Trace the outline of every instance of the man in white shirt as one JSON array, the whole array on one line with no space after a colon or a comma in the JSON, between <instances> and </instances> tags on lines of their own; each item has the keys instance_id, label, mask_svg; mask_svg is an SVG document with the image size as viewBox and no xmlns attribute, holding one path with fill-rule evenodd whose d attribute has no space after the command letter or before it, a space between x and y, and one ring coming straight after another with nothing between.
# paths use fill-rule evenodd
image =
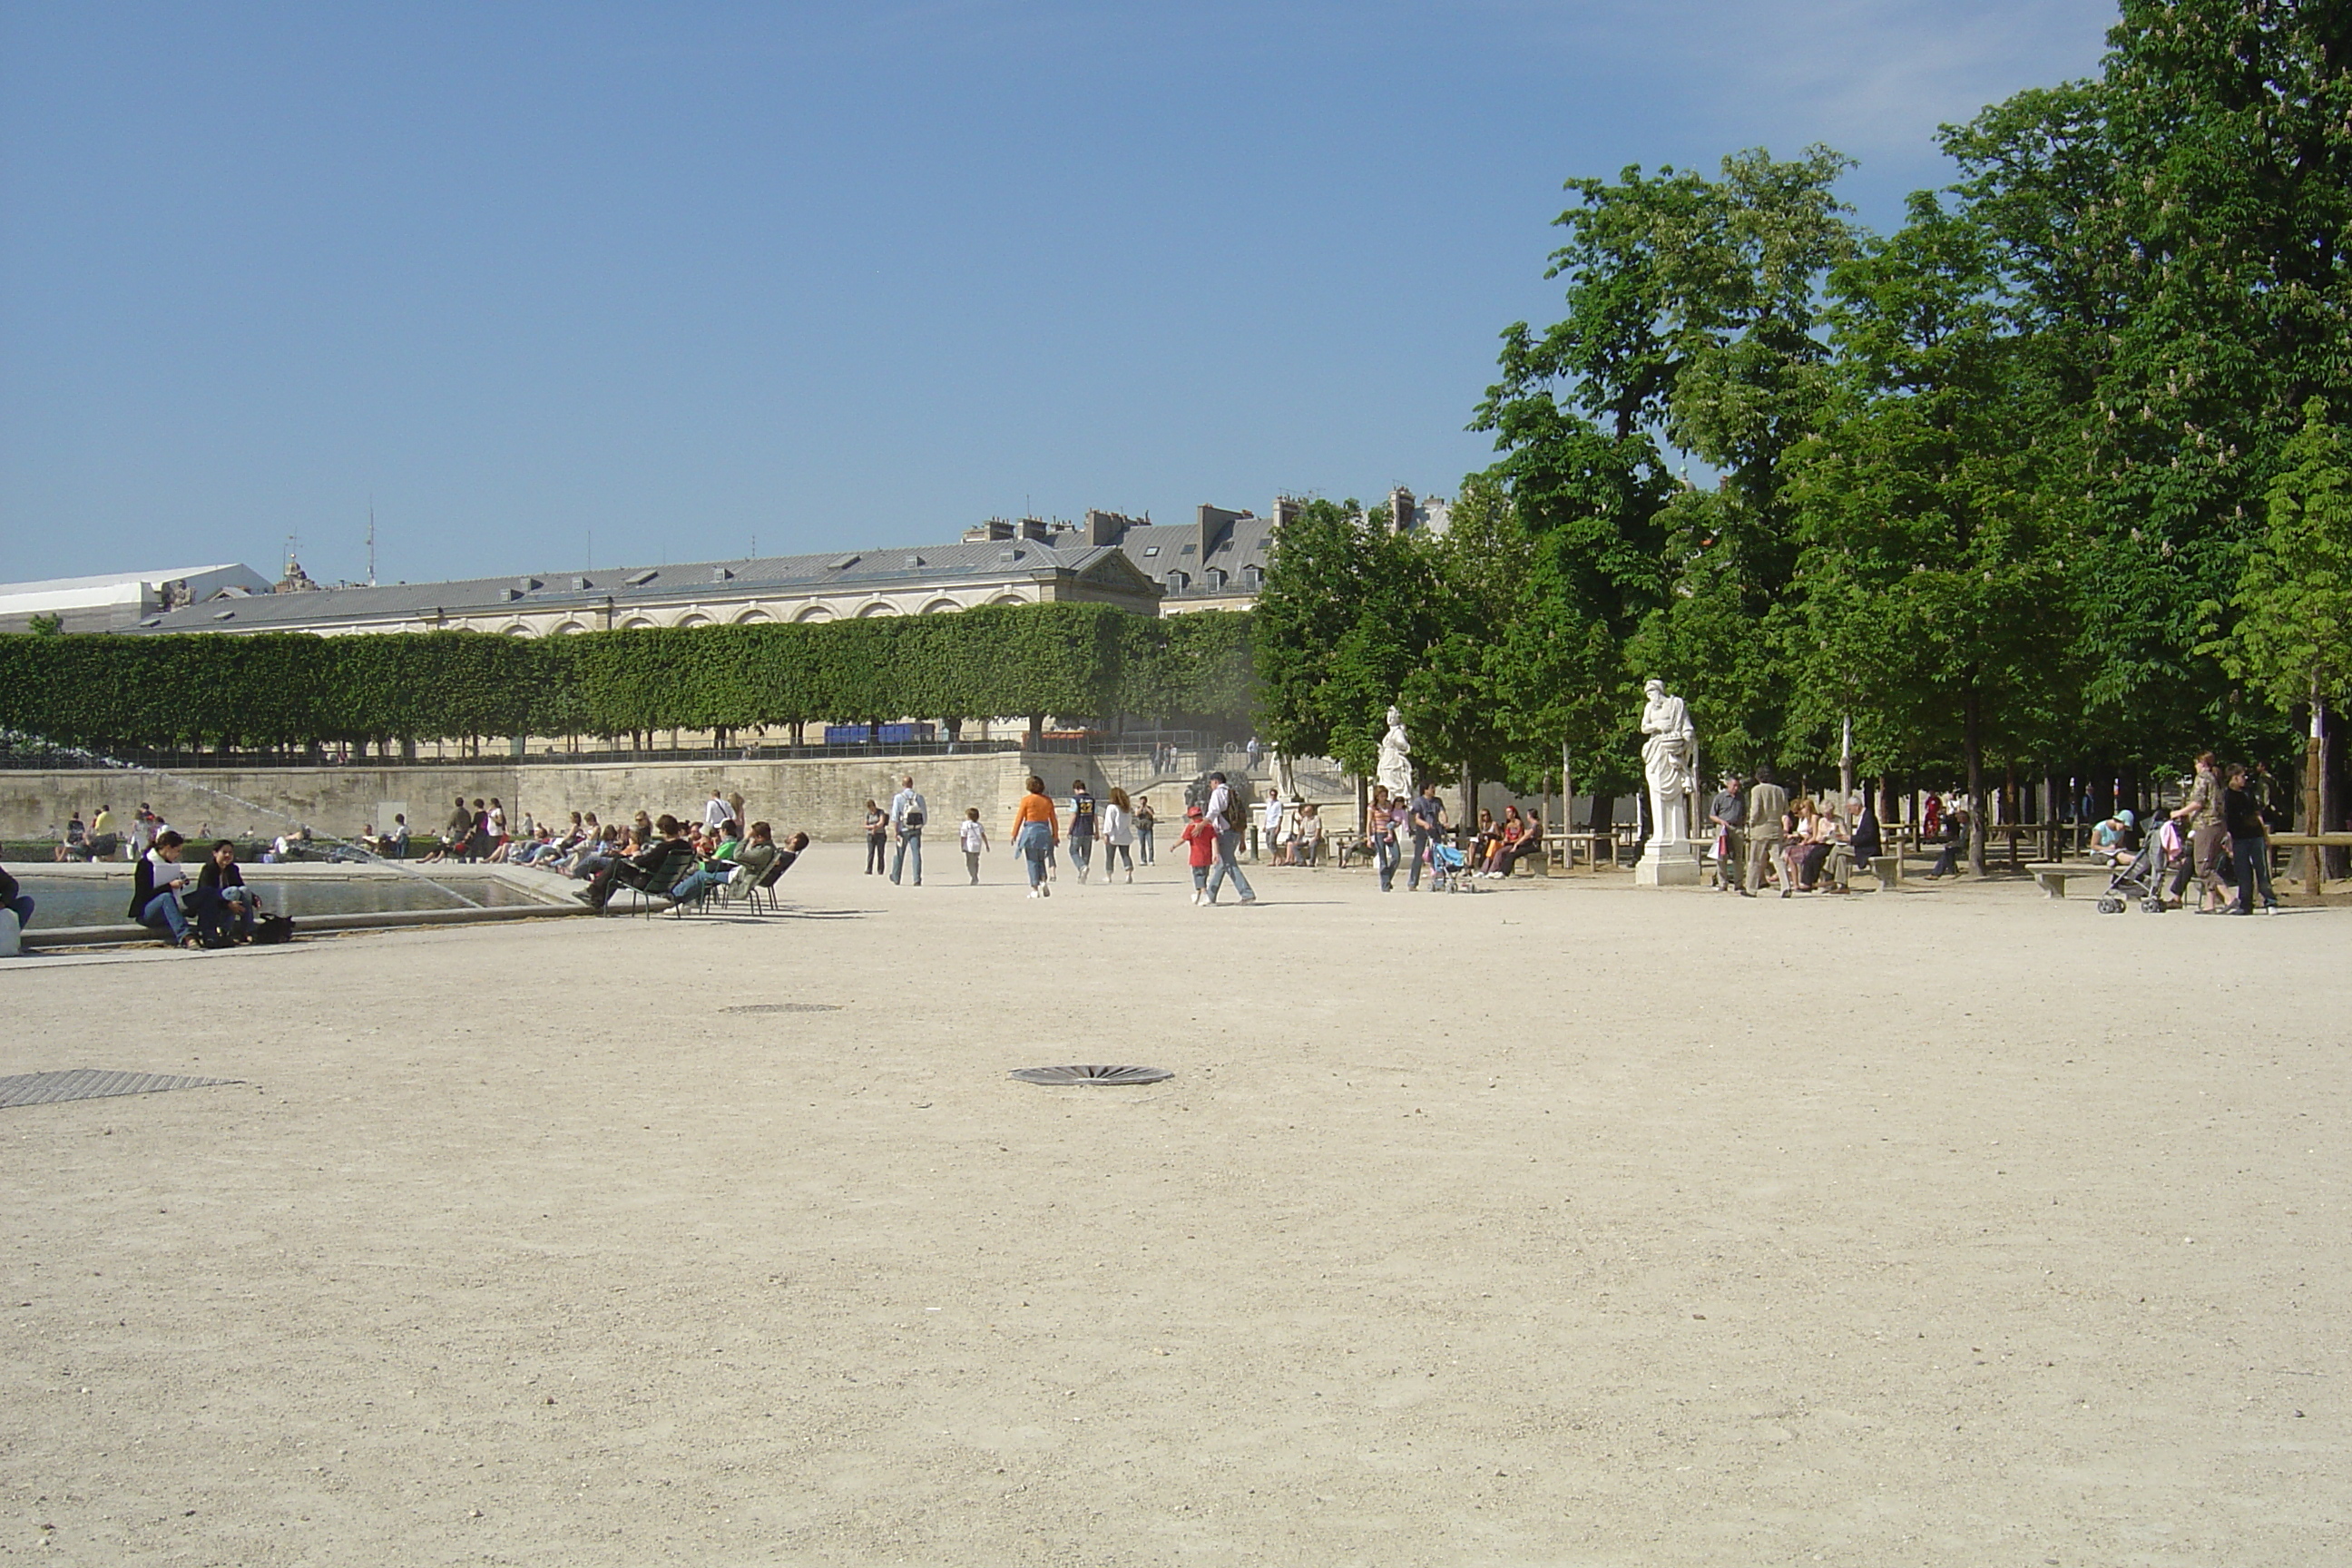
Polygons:
<instances>
[{"instance_id":1,"label":"man in white shirt","mask_svg":"<svg viewBox=\"0 0 2352 1568\"><path fill-rule=\"evenodd\" d=\"M719 790L714 789L706 805L703 821L706 827L715 831L728 822L733 819L733 812Z\"/></svg>"},{"instance_id":2,"label":"man in white shirt","mask_svg":"<svg viewBox=\"0 0 2352 1568\"><path fill-rule=\"evenodd\" d=\"M896 839L888 877L895 886L900 882L902 869L911 857L912 884L918 888L922 884L921 837L928 813L923 796L915 790L912 775L902 775L900 790L892 797L890 817Z\"/></svg>"},{"instance_id":3,"label":"man in white shirt","mask_svg":"<svg viewBox=\"0 0 2352 1568\"><path fill-rule=\"evenodd\" d=\"M1215 834L1216 860L1206 891L1206 902L1213 906L1223 882L1230 878L1239 895L1239 901L1245 905L1255 902L1254 891L1239 868L1234 856L1241 836L1242 807L1222 771L1211 774L1212 787L1203 818Z\"/></svg>"}]
</instances>

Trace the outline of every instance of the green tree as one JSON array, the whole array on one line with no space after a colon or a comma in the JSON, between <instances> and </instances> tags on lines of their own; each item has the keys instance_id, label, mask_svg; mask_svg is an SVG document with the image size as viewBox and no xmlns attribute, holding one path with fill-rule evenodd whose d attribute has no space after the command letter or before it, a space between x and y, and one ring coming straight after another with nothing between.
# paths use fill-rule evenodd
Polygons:
<instances>
[{"instance_id":1,"label":"green tree","mask_svg":"<svg viewBox=\"0 0 2352 1568\"><path fill-rule=\"evenodd\" d=\"M2236 612L2234 622L2203 649L2282 714L2307 708L2310 722L2305 765L2305 814L2315 828L2325 818L2326 718L2331 702L2339 709L2352 694L2352 434L2328 421L2327 404L2315 398L2306 406L2305 426L2282 454L2287 466L2268 495L2267 531L2247 563L2229 607ZM2221 631L2221 605L2208 604L2208 630Z\"/></svg>"},{"instance_id":2,"label":"green tree","mask_svg":"<svg viewBox=\"0 0 2352 1568\"><path fill-rule=\"evenodd\" d=\"M1835 269L1829 322L1839 354L1821 429L1790 454L1788 489L1799 517L1801 615L1791 665L1794 727L1831 731L1848 713L1857 718L1866 762L1886 763L1958 752L1965 766L1971 813L1970 865L1984 871L1985 773L1989 749L2012 755L2049 731L2063 698L2070 624L2065 604L2067 538L2045 494L2041 436L2051 400L2036 371L2030 340L2015 330L1989 236L1970 216L1923 194L1911 199L1908 224Z\"/></svg>"}]
</instances>

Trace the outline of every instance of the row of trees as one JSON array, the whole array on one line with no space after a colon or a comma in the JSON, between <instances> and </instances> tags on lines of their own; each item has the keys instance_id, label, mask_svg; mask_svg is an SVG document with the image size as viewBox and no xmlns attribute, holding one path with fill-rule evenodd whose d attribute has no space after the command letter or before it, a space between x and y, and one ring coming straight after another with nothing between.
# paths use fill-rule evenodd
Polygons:
<instances>
[{"instance_id":1,"label":"row of trees","mask_svg":"<svg viewBox=\"0 0 2352 1568\"><path fill-rule=\"evenodd\" d=\"M2294 720L2352 688L2347 421L2352 402L2352 13L2338 5L2127 0L2099 78L2023 93L1942 134L1958 179L1911 199L1896 232L1865 233L1834 195L1848 160L1819 147L1790 163L1755 151L1726 159L1714 177L1672 168L1576 181L1549 275L1566 281L1566 314L1544 331L1512 326L1475 426L1494 432L1499 460L1468 482L1451 534L1433 542L1393 535L1351 503L1316 507L1283 537L1258 617L1272 741L1365 764L1393 697L1431 759L1533 789L1569 742L1580 775L1608 790L1634 787L1639 679L1656 674L1687 697L1713 759L1819 772L1835 763L1846 720L1862 770L1951 769L1983 812L1988 772L2017 762L2179 770L2207 746L2287 766Z\"/></svg>"},{"instance_id":2,"label":"row of trees","mask_svg":"<svg viewBox=\"0 0 2352 1568\"><path fill-rule=\"evenodd\" d=\"M536 640L461 632L320 637L309 635L0 637L0 727L85 748L259 748L530 735L628 735L662 729L725 730L919 717L950 722L1003 716L1099 718L1121 713L1179 725L1230 726L1247 714L1252 681L1246 616L1214 612L1151 620L1094 605L1040 605L919 617L597 633Z\"/></svg>"}]
</instances>

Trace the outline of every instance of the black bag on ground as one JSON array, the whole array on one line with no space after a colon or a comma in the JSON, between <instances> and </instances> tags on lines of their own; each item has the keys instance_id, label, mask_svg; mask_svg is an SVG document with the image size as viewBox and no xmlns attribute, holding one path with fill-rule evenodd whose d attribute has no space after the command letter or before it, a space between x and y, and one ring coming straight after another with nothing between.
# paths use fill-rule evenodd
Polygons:
<instances>
[{"instance_id":1,"label":"black bag on ground","mask_svg":"<svg viewBox=\"0 0 2352 1568\"><path fill-rule=\"evenodd\" d=\"M291 940L295 931L295 923L291 917L281 915L268 915L261 918L257 923L253 941L257 945L286 943Z\"/></svg>"}]
</instances>

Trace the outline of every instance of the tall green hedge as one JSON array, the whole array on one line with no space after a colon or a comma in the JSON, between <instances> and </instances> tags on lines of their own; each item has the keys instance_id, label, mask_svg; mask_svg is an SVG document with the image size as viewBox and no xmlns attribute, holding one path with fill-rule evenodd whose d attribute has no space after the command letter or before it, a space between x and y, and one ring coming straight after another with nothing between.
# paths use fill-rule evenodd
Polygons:
<instances>
[{"instance_id":1,"label":"tall green hedge","mask_svg":"<svg viewBox=\"0 0 2352 1568\"><path fill-rule=\"evenodd\" d=\"M253 748L498 735L626 734L634 731L915 718L953 721L1038 714L1100 718L1118 713L1176 725L1241 720L1249 711L1253 689L1246 616L1215 611L1151 620L1098 605L1038 605L916 617L603 632L537 640L462 631L324 637L305 634L142 636L0 636L0 725L60 743L100 748Z\"/></svg>"}]
</instances>

